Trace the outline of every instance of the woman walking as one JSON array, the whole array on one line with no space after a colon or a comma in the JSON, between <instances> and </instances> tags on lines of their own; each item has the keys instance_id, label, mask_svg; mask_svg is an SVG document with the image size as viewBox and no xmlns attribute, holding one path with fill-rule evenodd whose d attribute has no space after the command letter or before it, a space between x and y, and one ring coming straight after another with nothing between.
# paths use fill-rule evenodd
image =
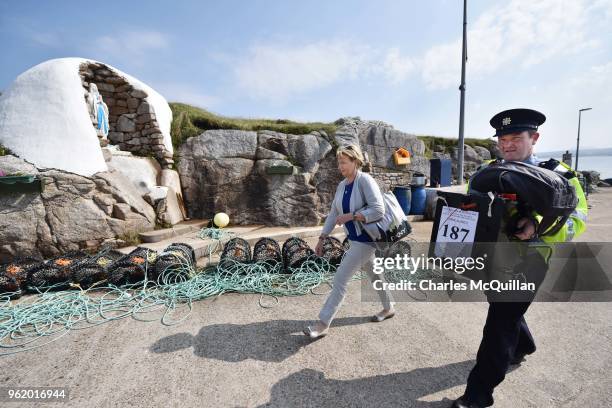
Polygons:
<instances>
[{"instance_id":1,"label":"woman walking","mask_svg":"<svg viewBox=\"0 0 612 408\"><path fill-rule=\"evenodd\" d=\"M343 258L335 274L332 289L319 314L319 321L313 326L308 326L304 331L305 335L313 339L325 336L334 317L345 296L348 283L357 270L364 266L369 276L372 281L383 278L373 273L372 263L376 248L374 241L380 237L383 232L376 222L382 219L384 212L384 204L382 194L376 181L367 173L363 173L360 169L364 163L364 158L358 146L350 145L338 148L337 155L338 167L344 179L338 185L330 212L326 219L322 232L315 250L316 254L321 256L323 248L323 242L336 225L344 225L350 244L349 249ZM372 320L378 322L392 317L395 313L392 300L388 291L377 290L384 309L374 316Z\"/></svg>"}]
</instances>

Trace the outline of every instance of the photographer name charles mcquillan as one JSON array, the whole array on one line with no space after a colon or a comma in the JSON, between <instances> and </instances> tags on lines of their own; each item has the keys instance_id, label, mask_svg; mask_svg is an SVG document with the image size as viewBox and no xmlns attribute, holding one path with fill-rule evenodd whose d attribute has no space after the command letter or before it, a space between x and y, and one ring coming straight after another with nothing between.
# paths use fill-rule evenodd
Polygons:
<instances>
[{"instance_id":1,"label":"photographer name charles mcquillan","mask_svg":"<svg viewBox=\"0 0 612 408\"><path fill-rule=\"evenodd\" d=\"M394 257L375 257L373 261L373 272L378 275L382 274L385 270L406 271L413 275L420 270L451 270L460 275L468 271L482 271L485 267L485 257L464 257L450 258L428 257L423 254L419 257L411 257L406 254L398 254ZM398 282L384 282L378 279L372 283L375 290L399 290L446 291L450 290L459 291L473 290L502 292L507 291L535 291L535 283L521 281L516 279L504 281L496 280L485 281L481 280L471 280L467 282L460 282L452 280L445 282L435 282L429 279L414 281L402 279Z\"/></svg>"}]
</instances>

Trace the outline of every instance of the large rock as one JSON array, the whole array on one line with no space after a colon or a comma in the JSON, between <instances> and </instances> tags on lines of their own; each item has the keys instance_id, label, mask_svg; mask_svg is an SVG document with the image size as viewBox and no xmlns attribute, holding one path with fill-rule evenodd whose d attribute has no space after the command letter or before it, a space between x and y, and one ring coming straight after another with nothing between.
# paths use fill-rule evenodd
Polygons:
<instances>
[{"instance_id":1,"label":"large rock","mask_svg":"<svg viewBox=\"0 0 612 408\"><path fill-rule=\"evenodd\" d=\"M296 135L286 134L269 131L261 131L258 135L257 159L280 159L287 160L299 167L305 172L316 172L320 160L324 157L332 150L332 146L326 139L321 136L316 134Z\"/></svg>"},{"instance_id":2,"label":"large rock","mask_svg":"<svg viewBox=\"0 0 612 408\"><path fill-rule=\"evenodd\" d=\"M338 183L342 181L343 177L338 170L336 156L332 152L325 157L319 164L319 171L316 172L313 179L313 183L316 189L319 202L319 206L318 209L320 218L324 219L327 215L331 207L331 203L333 199Z\"/></svg>"},{"instance_id":3,"label":"large rock","mask_svg":"<svg viewBox=\"0 0 612 408\"><path fill-rule=\"evenodd\" d=\"M162 170L157 160L150 157L144 157L134 156L131 152L127 152L114 149L110 151L113 157L107 164L110 169L118 171L127 177L134 185L141 195L147 194L151 188L160 184L160 178Z\"/></svg>"},{"instance_id":4,"label":"large rock","mask_svg":"<svg viewBox=\"0 0 612 408\"><path fill-rule=\"evenodd\" d=\"M477 152L475 149L468 145L464 145L464 161L467 162L482 163L483 159ZM452 153L451 154L453 159L456 160L458 159L458 150L460 150L456 147L452 149Z\"/></svg>"},{"instance_id":5,"label":"large rock","mask_svg":"<svg viewBox=\"0 0 612 408\"><path fill-rule=\"evenodd\" d=\"M600 174L598 171L592 170L582 170L581 172L584 176L585 177L588 184L592 184L596 185L600 180Z\"/></svg>"},{"instance_id":6,"label":"large rock","mask_svg":"<svg viewBox=\"0 0 612 408\"><path fill-rule=\"evenodd\" d=\"M204 218L211 217L217 212L226 212L234 224L261 223L272 225L315 225L321 221L319 202L313 174L318 170L320 161L332 151L332 145L318 133L303 135L293 135L267 131L255 132L233 131L209 131L187 140L179 150L179 172L186 206L190 217ZM268 167L279 166L294 167L293 175L268 174Z\"/></svg>"},{"instance_id":7,"label":"large rock","mask_svg":"<svg viewBox=\"0 0 612 408\"><path fill-rule=\"evenodd\" d=\"M178 216L172 216L172 219L177 221L171 224L175 224L183 220L187 213L184 203L184 201L180 179L179 173L175 170L168 169L164 169L161 174L160 181L160 185L167 187L175 193L177 204L176 202L177 208L180 214L180 220ZM169 201L170 211L174 212L172 200Z\"/></svg>"},{"instance_id":8,"label":"large rock","mask_svg":"<svg viewBox=\"0 0 612 408\"><path fill-rule=\"evenodd\" d=\"M164 225L174 225L184 220L179 201L178 195L174 189L167 186L168 192L167 196L163 199L164 203L163 206L165 211L157 211L156 210L159 224Z\"/></svg>"},{"instance_id":9,"label":"large rock","mask_svg":"<svg viewBox=\"0 0 612 408\"><path fill-rule=\"evenodd\" d=\"M481 160L490 160L491 158L491 152L487 149L483 147L479 146L474 146L473 148L476 153L477 153Z\"/></svg>"},{"instance_id":10,"label":"large rock","mask_svg":"<svg viewBox=\"0 0 612 408\"><path fill-rule=\"evenodd\" d=\"M212 160L228 158L240 158L254 160L257 146L257 133L251 131L229 130L209 130L196 137L190 138L181 146L181 151L191 150L190 155L195 158L208 160Z\"/></svg>"},{"instance_id":11,"label":"large rock","mask_svg":"<svg viewBox=\"0 0 612 408\"><path fill-rule=\"evenodd\" d=\"M15 256L26 254L40 255L40 251L31 251L35 248L48 251L53 250L51 231L45 219L46 212L44 204L40 194L0 194L0 260L7 260ZM32 165L14 156L9 155L0 157L0 169L9 174L20 172L27 174L39 174L38 170Z\"/></svg>"},{"instance_id":12,"label":"large rock","mask_svg":"<svg viewBox=\"0 0 612 408\"><path fill-rule=\"evenodd\" d=\"M396 172L414 173L418 172L429 175L429 161L424 156L425 144L414 135L402 132L383 122L375 121L364 122L354 118L344 118L335 122L340 125L335 137L339 145L346 143L359 144L363 152L367 155L372 166L384 169L391 169ZM396 166L393 159L393 154L400 146L411 152L411 163L407 165Z\"/></svg>"},{"instance_id":13,"label":"large rock","mask_svg":"<svg viewBox=\"0 0 612 408\"><path fill-rule=\"evenodd\" d=\"M58 170L41 171L24 161L13 156L2 156L0 160L0 167L8 173L19 171L29 174L36 174L46 183L43 193L19 193L3 194L0 198L0 260L10 259L15 256L35 256L50 257L63 252L89 247L94 243L100 244L104 241L131 232L147 231L153 229L155 224L155 213L152 207L144 201L129 179L122 174L114 170L98 173L91 177L87 177Z\"/></svg>"},{"instance_id":14,"label":"large rock","mask_svg":"<svg viewBox=\"0 0 612 408\"><path fill-rule=\"evenodd\" d=\"M480 155L476 149L468 145L464 145L464 179L467 180L473 175L480 164L482 164L485 159ZM457 178L458 164L458 153L459 149L455 147L452 149L451 156L453 160L452 165L452 171L454 178ZM490 158L490 154L487 149L481 148L486 151L485 156Z\"/></svg>"}]
</instances>

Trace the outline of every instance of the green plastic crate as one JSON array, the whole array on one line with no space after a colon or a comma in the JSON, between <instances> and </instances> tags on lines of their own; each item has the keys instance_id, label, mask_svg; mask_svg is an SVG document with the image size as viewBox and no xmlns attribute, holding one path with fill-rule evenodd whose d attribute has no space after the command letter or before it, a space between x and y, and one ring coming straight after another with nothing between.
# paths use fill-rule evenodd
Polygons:
<instances>
[{"instance_id":1,"label":"green plastic crate","mask_svg":"<svg viewBox=\"0 0 612 408\"><path fill-rule=\"evenodd\" d=\"M27 175L23 176L6 176L0 177L0 194L13 193L25 193L40 192L44 191L44 181L33 175Z\"/></svg>"}]
</instances>

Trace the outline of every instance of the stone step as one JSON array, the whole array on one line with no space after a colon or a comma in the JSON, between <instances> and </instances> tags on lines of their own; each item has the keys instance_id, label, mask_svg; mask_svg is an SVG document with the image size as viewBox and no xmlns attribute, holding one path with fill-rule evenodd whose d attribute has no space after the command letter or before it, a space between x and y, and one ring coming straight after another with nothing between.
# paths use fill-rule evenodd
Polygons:
<instances>
[{"instance_id":1,"label":"stone step","mask_svg":"<svg viewBox=\"0 0 612 408\"><path fill-rule=\"evenodd\" d=\"M208 220L190 220L188 221L183 221L170 228L150 231L138 233L142 243L153 243L187 234L191 232L197 232L208 224Z\"/></svg>"}]
</instances>

